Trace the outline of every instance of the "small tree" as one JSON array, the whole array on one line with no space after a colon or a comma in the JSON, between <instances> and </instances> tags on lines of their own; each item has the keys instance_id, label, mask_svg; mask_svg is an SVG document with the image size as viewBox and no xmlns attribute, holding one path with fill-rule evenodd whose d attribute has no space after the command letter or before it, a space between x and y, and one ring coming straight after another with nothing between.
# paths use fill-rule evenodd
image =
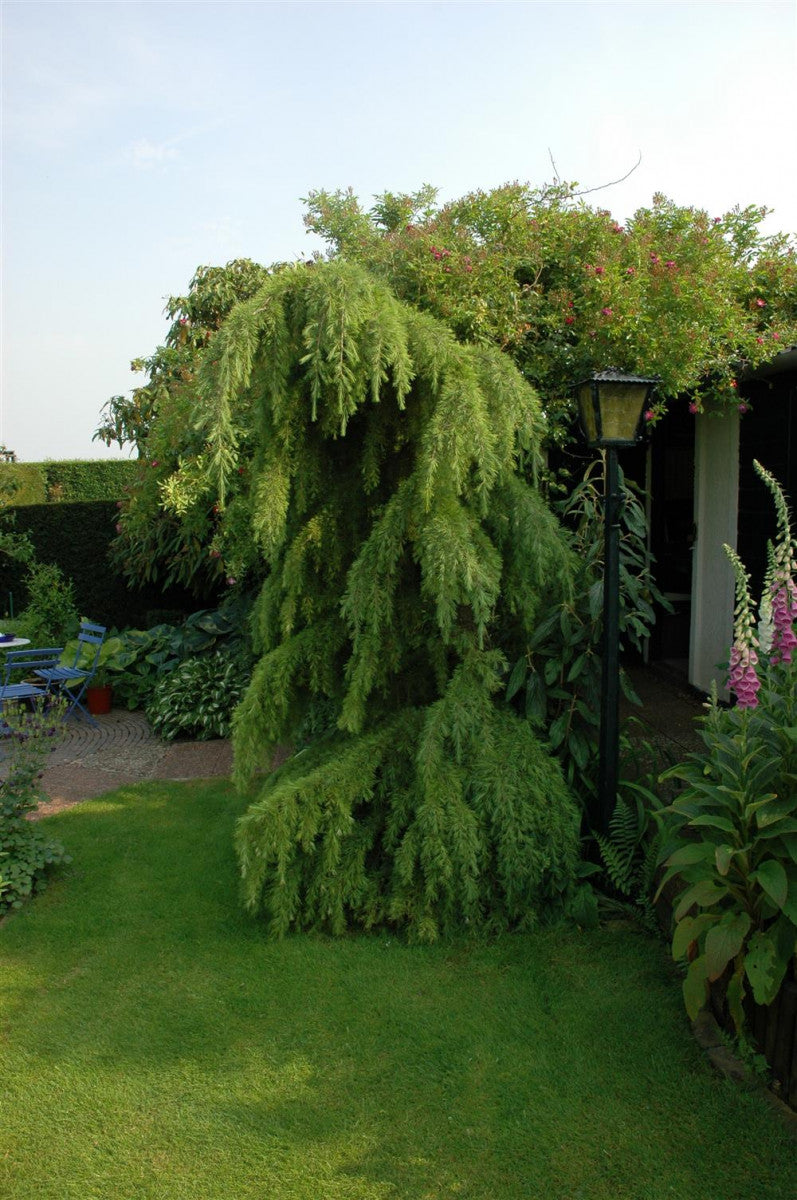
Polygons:
<instances>
[{"instance_id":1,"label":"small tree","mask_svg":"<svg viewBox=\"0 0 797 1200\"><path fill-rule=\"evenodd\" d=\"M266 910L272 930L396 922L421 938L466 922L532 923L562 904L578 853L578 813L557 765L531 728L502 702L506 663L530 635L542 597L567 596L574 564L562 532L532 483L545 427L538 400L505 356L490 347L463 347L441 323L403 304L361 267L337 261L283 272L270 278L252 299L236 306L216 336L202 375L204 453L164 482L164 495L175 513L212 499L223 508L243 454L251 455L250 526L268 574L253 613L259 662L234 720L235 776L240 787L257 786L257 797L239 826L238 844L248 904ZM256 779L278 742L300 738L311 727L315 741L265 782Z\"/></svg>"},{"instance_id":2,"label":"small tree","mask_svg":"<svg viewBox=\"0 0 797 1200\"><path fill-rule=\"evenodd\" d=\"M202 453L203 439L195 420L197 374L203 357L227 314L237 302L252 296L267 276L269 271L245 258L220 267L198 267L186 295L169 297L165 312L172 322L164 343L149 357L133 360L131 370L145 373L148 381L127 396L113 396L104 407L94 439L136 447L140 462L140 478L121 503L113 552L114 565L134 585L158 581L166 587L174 583L190 586L202 597L229 574L220 545L222 538L213 506L191 508L178 516L161 505L162 482L183 460L194 460Z\"/></svg>"}]
</instances>

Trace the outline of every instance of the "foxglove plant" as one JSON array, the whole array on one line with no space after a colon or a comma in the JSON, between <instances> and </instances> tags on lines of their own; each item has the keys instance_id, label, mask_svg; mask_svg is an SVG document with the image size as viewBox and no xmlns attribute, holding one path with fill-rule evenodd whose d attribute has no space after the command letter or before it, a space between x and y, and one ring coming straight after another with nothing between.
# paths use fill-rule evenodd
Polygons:
<instances>
[{"instance_id":1,"label":"foxglove plant","mask_svg":"<svg viewBox=\"0 0 797 1200\"><path fill-rule=\"evenodd\" d=\"M737 702L733 709L720 707L714 693L700 731L705 748L663 774L662 779L678 780L684 787L662 817L664 848L661 858L666 869L659 891L673 878L685 885L676 900L673 957L689 963L683 987L687 1011L693 1019L708 1000L710 984L723 979L729 1014L738 1032L743 1028L747 991L757 1004L771 1005L794 962L797 945L797 702L797 676L791 655L797 643L794 628L797 613L796 558L788 505L781 487L757 461L754 468L774 498L778 525L777 541L771 548L756 629L748 575L736 552L725 546L736 577L736 606L728 685Z\"/></svg>"}]
</instances>

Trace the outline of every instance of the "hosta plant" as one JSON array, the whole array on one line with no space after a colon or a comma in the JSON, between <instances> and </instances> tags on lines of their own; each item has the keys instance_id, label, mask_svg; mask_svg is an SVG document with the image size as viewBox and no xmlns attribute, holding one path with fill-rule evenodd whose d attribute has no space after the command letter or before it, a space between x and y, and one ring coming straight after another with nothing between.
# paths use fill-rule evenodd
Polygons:
<instances>
[{"instance_id":1,"label":"hosta plant","mask_svg":"<svg viewBox=\"0 0 797 1200\"><path fill-rule=\"evenodd\" d=\"M688 1013L693 1019L707 1001L710 983L726 979L728 1010L738 1032L744 1021L743 1001L748 991L759 1005L773 1002L797 949L797 680L791 658L797 614L794 545L785 497L773 477L756 463L757 472L774 496L779 518L778 544L771 552L759 624L755 620L746 573L734 552L726 548L738 580L734 643L730 660L729 687L737 700L734 709L720 707L714 694L700 732L706 749L664 773L662 779L678 780L685 786L665 813L665 871L659 891L675 878L685 885L675 906L674 958L689 961L683 988Z\"/></svg>"},{"instance_id":2,"label":"hosta plant","mask_svg":"<svg viewBox=\"0 0 797 1200\"><path fill-rule=\"evenodd\" d=\"M240 663L221 651L205 657L187 659L169 673L160 677L155 685L151 701L146 708L147 719L154 732L165 740L172 740L178 736L191 737L201 740L228 736L230 729L231 714L243 693L248 677L241 672Z\"/></svg>"}]
</instances>

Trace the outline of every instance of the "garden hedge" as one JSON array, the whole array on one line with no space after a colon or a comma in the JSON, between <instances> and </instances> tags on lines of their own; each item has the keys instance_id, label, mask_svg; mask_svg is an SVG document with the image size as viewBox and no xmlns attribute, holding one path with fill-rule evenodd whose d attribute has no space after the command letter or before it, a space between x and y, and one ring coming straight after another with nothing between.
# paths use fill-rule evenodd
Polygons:
<instances>
[{"instance_id":1,"label":"garden hedge","mask_svg":"<svg viewBox=\"0 0 797 1200\"><path fill-rule=\"evenodd\" d=\"M109 626L147 626L169 616L190 612L198 606L195 598L183 588L172 588L167 591L154 587L134 591L128 588L109 563L108 550L114 536L118 512L115 500L65 502L14 506L16 532L28 532L39 561L57 564L74 585L77 604L80 613ZM24 582L27 566L4 558L0 564L0 615L22 612L28 598Z\"/></svg>"},{"instance_id":2,"label":"garden hedge","mask_svg":"<svg viewBox=\"0 0 797 1200\"><path fill-rule=\"evenodd\" d=\"M138 470L137 460L56 460L37 463L0 463L0 492L5 493L7 501L19 505L26 505L62 502L118 500L126 486L134 484Z\"/></svg>"}]
</instances>

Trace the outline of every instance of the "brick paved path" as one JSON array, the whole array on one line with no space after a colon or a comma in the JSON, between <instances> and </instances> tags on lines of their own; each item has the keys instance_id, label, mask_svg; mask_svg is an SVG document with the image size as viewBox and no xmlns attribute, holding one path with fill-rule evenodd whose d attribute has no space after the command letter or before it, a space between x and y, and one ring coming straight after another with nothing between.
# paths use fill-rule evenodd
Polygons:
<instances>
[{"instance_id":1,"label":"brick paved path","mask_svg":"<svg viewBox=\"0 0 797 1200\"><path fill-rule=\"evenodd\" d=\"M202 742L179 741L168 743L159 740L151 733L143 713L115 709L109 715L97 717L98 729L81 719L67 721L65 739L51 752L40 783L49 801L39 806L39 815L46 815L78 801L96 796L116 788L150 779L178 780L229 776L232 762L231 743L225 739Z\"/></svg>"},{"instance_id":2,"label":"brick paved path","mask_svg":"<svg viewBox=\"0 0 797 1200\"><path fill-rule=\"evenodd\" d=\"M81 720L68 721L65 738L50 755L41 783L48 800L39 807L38 815L46 815L81 800L90 798L116 788L146 780L182 780L230 776L232 761L231 743L225 739L203 742L178 741L166 744L153 736L142 713L116 709L108 715L97 718L98 729ZM624 715L638 715L650 735L668 748L674 761L699 745L694 718L702 712L701 700L684 685L650 669L638 668L630 674L643 702L642 711L623 704ZM283 761L287 752L279 749L271 767Z\"/></svg>"}]
</instances>

